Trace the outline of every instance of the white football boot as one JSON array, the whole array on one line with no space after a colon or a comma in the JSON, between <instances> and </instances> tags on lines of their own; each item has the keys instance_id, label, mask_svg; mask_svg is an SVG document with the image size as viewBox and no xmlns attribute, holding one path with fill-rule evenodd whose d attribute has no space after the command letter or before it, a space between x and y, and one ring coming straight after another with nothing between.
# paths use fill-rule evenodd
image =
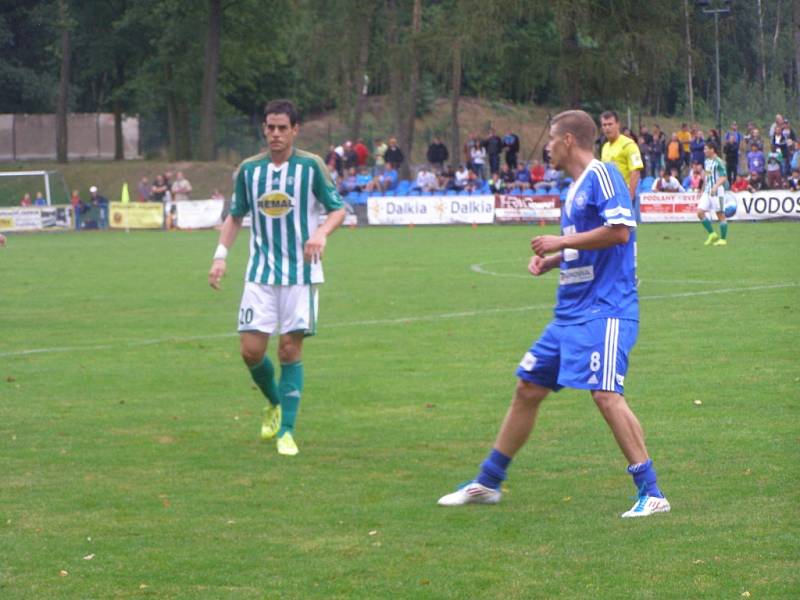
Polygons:
<instances>
[{"instance_id":1,"label":"white football boot","mask_svg":"<svg viewBox=\"0 0 800 600\"><path fill-rule=\"evenodd\" d=\"M670 511L670 505L666 498L660 498L652 496L640 496L637 501L631 509L621 515L622 518L641 517L650 516L657 513L666 513Z\"/></svg>"},{"instance_id":2,"label":"white football boot","mask_svg":"<svg viewBox=\"0 0 800 600\"><path fill-rule=\"evenodd\" d=\"M469 504L495 504L500 501L502 494L499 490L492 489L474 481L472 481L455 492L441 497L438 501L438 505L443 506L459 506Z\"/></svg>"}]
</instances>

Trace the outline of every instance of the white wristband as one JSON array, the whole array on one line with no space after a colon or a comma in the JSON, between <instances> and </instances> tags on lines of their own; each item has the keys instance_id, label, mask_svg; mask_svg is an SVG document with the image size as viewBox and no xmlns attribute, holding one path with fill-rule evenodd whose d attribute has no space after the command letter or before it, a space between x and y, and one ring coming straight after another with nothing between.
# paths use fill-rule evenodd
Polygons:
<instances>
[{"instance_id":1,"label":"white wristband","mask_svg":"<svg viewBox=\"0 0 800 600\"><path fill-rule=\"evenodd\" d=\"M225 260L228 254L228 248L222 244L219 244L213 256L213 260Z\"/></svg>"}]
</instances>

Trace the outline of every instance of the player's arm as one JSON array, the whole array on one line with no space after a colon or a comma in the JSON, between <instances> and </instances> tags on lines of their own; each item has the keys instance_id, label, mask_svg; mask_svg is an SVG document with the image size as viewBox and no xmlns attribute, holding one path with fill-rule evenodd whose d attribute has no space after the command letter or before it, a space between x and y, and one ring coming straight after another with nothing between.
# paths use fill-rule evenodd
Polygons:
<instances>
[{"instance_id":1,"label":"player's arm","mask_svg":"<svg viewBox=\"0 0 800 600\"><path fill-rule=\"evenodd\" d=\"M306 243L304 249L304 257L306 261L317 262L322 259L326 245L327 237L343 223L346 215L346 208L342 208L329 212L325 222L315 230Z\"/></svg>"},{"instance_id":2,"label":"player's arm","mask_svg":"<svg viewBox=\"0 0 800 600\"><path fill-rule=\"evenodd\" d=\"M561 254L553 254L546 257L542 257L536 254L534 254L529 261L528 270L531 275L535 276L539 276L559 266L561 258Z\"/></svg>"},{"instance_id":3,"label":"player's arm","mask_svg":"<svg viewBox=\"0 0 800 600\"><path fill-rule=\"evenodd\" d=\"M579 250L595 250L607 248L615 245L627 243L630 236L629 226L622 224L600 226L589 231L561 236L546 235L533 238L531 242L531 248L538 256L542 257L569 248Z\"/></svg>"},{"instance_id":4,"label":"player's arm","mask_svg":"<svg viewBox=\"0 0 800 600\"><path fill-rule=\"evenodd\" d=\"M640 170L634 170L630 172L629 192L631 199L636 198L636 191L641 177Z\"/></svg>"},{"instance_id":5,"label":"player's arm","mask_svg":"<svg viewBox=\"0 0 800 600\"><path fill-rule=\"evenodd\" d=\"M228 251L232 246L236 239L241 228L243 217L234 216L229 214L223 224L220 233L217 249L212 260L212 265L208 275L209 285L213 288L219 290L220 286L219 284L226 271L226 260Z\"/></svg>"}]
</instances>

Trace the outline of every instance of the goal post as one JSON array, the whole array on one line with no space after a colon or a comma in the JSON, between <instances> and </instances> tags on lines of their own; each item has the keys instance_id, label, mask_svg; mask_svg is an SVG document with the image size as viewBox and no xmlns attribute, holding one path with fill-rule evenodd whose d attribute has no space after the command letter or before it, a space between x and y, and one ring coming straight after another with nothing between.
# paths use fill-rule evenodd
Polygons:
<instances>
[{"instance_id":1,"label":"goal post","mask_svg":"<svg viewBox=\"0 0 800 600\"><path fill-rule=\"evenodd\" d=\"M70 194L63 176L59 171L45 171L12 171L0 172L0 206L19 206L25 194L29 194L32 203L36 197L36 192L41 192L48 205L63 204L68 204L70 200Z\"/></svg>"}]
</instances>

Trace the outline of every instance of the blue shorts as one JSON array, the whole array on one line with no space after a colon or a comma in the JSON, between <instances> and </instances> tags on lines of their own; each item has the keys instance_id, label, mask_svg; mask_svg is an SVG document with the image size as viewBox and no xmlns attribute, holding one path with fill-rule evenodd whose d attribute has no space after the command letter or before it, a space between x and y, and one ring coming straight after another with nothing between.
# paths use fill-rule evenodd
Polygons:
<instances>
[{"instance_id":1,"label":"blue shorts","mask_svg":"<svg viewBox=\"0 0 800 600\"><path fill-rule=\"evenodd\" d=\"M516 371L516 375L521 379L557 391L564 387L583 389L612 391L623 394L624 378L627 371L629 354L635 344L638 334L638 321L613 318L602 318L575 325L549 324L541 336L525 354Z\"/></svg>"}]
</instances>

